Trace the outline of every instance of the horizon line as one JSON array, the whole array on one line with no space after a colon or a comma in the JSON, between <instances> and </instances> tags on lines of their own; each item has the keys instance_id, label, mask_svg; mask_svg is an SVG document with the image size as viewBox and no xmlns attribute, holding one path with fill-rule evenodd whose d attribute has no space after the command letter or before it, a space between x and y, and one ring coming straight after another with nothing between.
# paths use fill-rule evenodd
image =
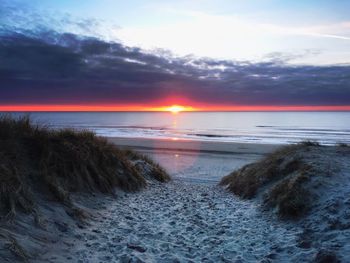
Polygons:
<instances>
[{"instance_id":1,"label":"horizon line","mask_svg":"<svg viewBox=\"0 0 350 263\"><path fill-rule=\"evenodd\" d=\"M54 105L44 104L18 104L16 105L0 105L0 112L169 112L172 106L182 107L181 108L180 112L261 112L288 112L288 111L292 112L303 111L307 112L338 111L350 111L350 105L288 105L284 106L276 105L225 105L227 106L213 105L183 106L178 104L166 106L155 106L133 105L78 105L58 104Z\"/></svg>"}]
</instances>

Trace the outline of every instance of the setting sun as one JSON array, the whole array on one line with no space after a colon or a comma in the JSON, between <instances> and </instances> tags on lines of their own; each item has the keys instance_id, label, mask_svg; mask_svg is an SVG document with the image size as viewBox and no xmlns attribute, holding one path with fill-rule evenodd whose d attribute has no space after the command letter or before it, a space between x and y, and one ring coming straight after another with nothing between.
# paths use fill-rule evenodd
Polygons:
<instances>
[{"instance_id":1,"label":"setting sun","mask_svg":"<svg viewBox=\"0 0 350 263\"><path fill-rule=\"evenodd\" d=\"M164 110L169 111L173 113L176 113L186 110L186 108L182 106L177 105L173 105L169 107Z\"/></svg>"}]
</instances>

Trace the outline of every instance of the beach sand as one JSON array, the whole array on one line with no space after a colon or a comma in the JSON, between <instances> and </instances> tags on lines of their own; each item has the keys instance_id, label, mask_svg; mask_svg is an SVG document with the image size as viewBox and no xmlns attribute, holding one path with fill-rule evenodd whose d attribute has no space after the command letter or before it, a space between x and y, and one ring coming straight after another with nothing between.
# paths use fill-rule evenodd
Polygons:
<instances>
[{"instance_id":1,"label":"beach sand","mask_svg":"<svg viewBox=\"0 0 350 263\"><path fill-rule=\"evenodd\" d=\"M110 138L109 140L123 147L131 147L151 156L168 170L173 178L171 182L164 184L150 182L149 187L137 193L116 192L116 197L97 195L95 197L80 195L75 196L75 201L89 208L94 217L86 225L79 227L71 227L62 231L52 250L45 251L35 262L241 262L312 262L322 245L315 247L303 247L299 241L304 238L306 227L314 227L315 218L305 221L307 225L289 221L282 221L269 211L264 211L256 200L242 200L217 185L221 177L246 164L257 160L278 147L278 145L230 144L207 142L175 141L140 139ZM347 232L329 232L317 239L324 238L323 243L332 246L335 240L342 248L343 253L347 254ZM332 202L342 200L350 191L344 186L344 191L333 195L337 197ZM331 217L322 223L317 223L317 227L325 229ZM321 221L323 208L316 215ZM338 156L335 150L333 156Z\"/></svg>"},{"instance_id":2,"label":"beach sand","mask_svg":"<svg viewBox=\"0 0 350 263\"><path fill-rule=\"evenodd\" d=\"M179 180L175 180L166 185L153 184L149 189L133 194L126 194L117 199L105 198L95 205L102 207L96 216L96 221L84 229L79 229L74 235L76 240L70 240L69 244L75 245L63 251L62 245L57 253L48 253L40 262L167 262L255 262L265 259L283 260L298 252L296 245L296 236L301 230L292 227L288 224L275 222L260 211L253 202L243 201L213 185L188 183Z\"/></svg>"},{"instance_id":3,"label":"beach sand","mask_svg":"<svg viewBox=\"0 0 350 263\"><path fill-rule=\"evenodd\" d=\"M272 220L271 216L263 213L254 202L241 200L216 185L221 177L246 164L257 160L277 147L273 145L235 144L214 143L212 142L170 141L163 140L111 138L109 140L123 147L132 147L152 157L169 171L173 179L170 183L162 184L151 182L149 188L137 193L118 193L117 198L101 197L96 198L77 196L76 201L93 208L95 219L82 229L74 229L75 233L69 233L58 246L56 251L51 251L43 255L37 262L182 262L255 262L261 260L282 260L297 252L297 236L302 230L287 223L278 223Z\"/></svg>"},{"instance_id":4,"label":"beach sand","mask_svg":"<svg viewBox=\"0 0 350 263\"><path fill-rule=\"evenodd\" d=\"M256 144L208 141L176 140L163 139L121 138L108 138L109 141L123 148L132 148L151 157L168 171L172 177L183 181L199 183L210 183L215 184L219 182L222 177L248 163L254 162L266 154L278 148L280 145L262 144Z\"/></svg>"}]
</instances>

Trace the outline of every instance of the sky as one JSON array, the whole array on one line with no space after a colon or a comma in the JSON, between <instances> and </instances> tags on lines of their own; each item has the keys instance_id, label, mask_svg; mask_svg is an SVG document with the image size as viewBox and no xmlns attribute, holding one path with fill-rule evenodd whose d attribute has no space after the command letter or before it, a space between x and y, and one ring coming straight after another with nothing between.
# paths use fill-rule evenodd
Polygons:
<instances>
[{"instance_id":1,"label":"sky","mask_svg":"<svg viewBox=\"0 0 350 263\"><path fill-rule=\"evenodd\" d=\"M350 1L310 0L301 1L281 0L194 0L162 1L131 0L127 1L105 0L30 0L0 0L0 110L60 109L75 110L132 110L157 109L163 106L178 104L203 110L218 109L256 110L295 109L332 109L339 110L350 109L350 8Z\"/></svg>"}]
</instances>

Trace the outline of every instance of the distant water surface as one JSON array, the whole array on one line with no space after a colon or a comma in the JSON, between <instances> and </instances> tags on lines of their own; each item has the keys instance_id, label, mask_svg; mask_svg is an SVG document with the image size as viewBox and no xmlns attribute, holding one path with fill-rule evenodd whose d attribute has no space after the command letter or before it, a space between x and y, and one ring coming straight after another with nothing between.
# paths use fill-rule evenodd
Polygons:
<instances>
[{"instance_id":1,"label":"distant water surface","mask_svg":"<svg viewBox=\"0 0 350 263\"><path fill-rule=\"evenodd\" d=\"M76 129L89 129L95 131L98 135L115 137L167 138L201 140L238 142L261 143L291 143L303 140L315 140L325 144L334 144L339 142L350 143L350 112L183 112L176 114L165 112L34 112L29 114L34 121L56 128L70 127ZM24 113L12 113L16 116Z\"/></svg>"}]
</instances>

